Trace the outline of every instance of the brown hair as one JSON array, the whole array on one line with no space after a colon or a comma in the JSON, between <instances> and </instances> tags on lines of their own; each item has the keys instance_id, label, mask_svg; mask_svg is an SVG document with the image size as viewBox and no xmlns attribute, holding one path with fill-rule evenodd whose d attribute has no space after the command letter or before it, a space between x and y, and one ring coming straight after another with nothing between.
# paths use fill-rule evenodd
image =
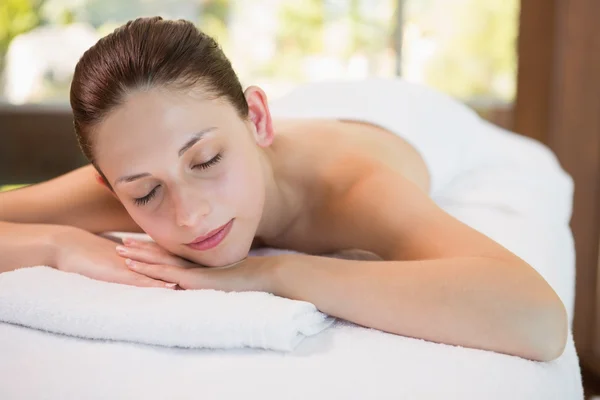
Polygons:
<instances>
[{"instance_id":1,"label":"brown hair","mask_svg":"<svg viewBox=\"0 0 600 400\"><path fill-rule=\"evenodd\" d=\"M70 92L70 101L74 116L74 128L80 148L102 176L106 180L96 163L92 150L91 132L94 126L107 116L109 112L122 103L126 94L133 90L147 89L158 86L185 89L200 85L207 95L226 98L236 109L241 118L248 118L248 106L240 82L230 63L215 40L198 29L190 22L182 20L163 20L160 16L152 18L140 18L128 22L100 40L83 54L75 69Z\"/></svg>"}]
</instances>

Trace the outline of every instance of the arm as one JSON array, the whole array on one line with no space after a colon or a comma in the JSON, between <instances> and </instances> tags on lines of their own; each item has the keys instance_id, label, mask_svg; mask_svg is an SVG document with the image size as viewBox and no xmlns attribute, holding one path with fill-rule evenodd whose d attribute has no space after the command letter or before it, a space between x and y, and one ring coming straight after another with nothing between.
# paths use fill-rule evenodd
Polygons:
<instances>
[{"instance_id":1,"label":"arm","mask_svg":"<svg viewBox=\"0 0 600 400\"><path fill-rule=\"evenodd\" d=\"M54 234L64 227L50 225L36 224L17 224L4 222L0 221L0 265L0 273L5 272L19 268L40 265L47 265L52 266L54 263L54 250L52 242L52 238Z\"/></svg>"},{"instance_id":2,"label":"arm","mask_svg":"<svg viewBox=\"0 0 600 400\"><path fill-rule=\"evenodd\" d=\"M565 346L568 325L564 305L550 286L531 266L489 238L448 215L416 186L397 174L379 172L362 180L346 194L331 200L331 207L320 217L319 237L335 248L358 248L380 255L385 261L357 261L296 254L248 258L236 264L221 268L189 268L152 263L152 250L131 247L126 255L130 269L153 278L175 283L185 289L212 289L230 291L267 291L280 296L309 302L325 313L383 331L449 344L494 351L540 361L549 361L561 355Z\"/></svg>"},{"instance_id":3,"label":"arm","mask_svg":"<svg viewBox=\"0 0 600 400\"><path fill-rule=\"evenodd\" d=\"M95 233L109 231L118 231L141 232L139 226L133 221L119 201L110 190L96 181L96 171L92 165L87 165L51 180L16 190L0 193L0 221L19 223L31 223L74 226Z\"/></svg>"},{"instance_id":4,"label":"arm","mask_svg":"<svg viewBox=\"0 0 600 400\"><path fill-rule=\"evenodd\" d=\"M73 227L57 225L33 224L15 224L0 221L0 273L6 272L21 268L43 265L57 268L64 271L77 273L93 279L143 287L159 287L172 289L174 285L138 274L127 269L124 262L115 252L115 243L86 231Z\"/></svg>"},{"instance_id":5,"label":"arm","mask_svg":"<svg viewBox=\"0 0 600 400\"><path fill-rule=\"evenodd\" d=\"M540 361L551 361L562 354L566 338L566 321L557 299L527 292L525 279L516 286L517 277L506 273L517 266L496 259L474 258L462 258L416 261L357 261L302 255L288 255L276 266L269 285L275 295L313 303L323 312L365 326L396 334L448 344L493 351ZM539 278L531 277L529 282Z\"/></svg>"},{"instance_id":6,"label":"arm","mask_svg":"<svg viewBox=\"0 0 600 400\"><path fill-rule=\"evenodd\" d=\"M270 274L270 287L276 295L311 302L324 312L366 326L393 333L444 343L494 351L542 361L552 360L561 354L566 343L567 319L563 304L554 291L532 267L495 242L445 213L425 194L399 176L380 172L363 180L332 207L330 226L336 226L327 233L327 237L339 237L346 247L365 249L381 255L386 261L361 261L343 260L304 255L286 255ZM372 199L377 199L376 208Z\"/></svg>"}]
</instances>

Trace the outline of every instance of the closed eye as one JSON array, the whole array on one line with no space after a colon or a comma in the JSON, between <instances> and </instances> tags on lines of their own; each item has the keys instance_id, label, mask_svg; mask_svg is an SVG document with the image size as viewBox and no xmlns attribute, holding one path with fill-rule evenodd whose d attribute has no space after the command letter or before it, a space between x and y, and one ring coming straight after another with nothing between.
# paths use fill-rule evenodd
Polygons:
<instances>
[{"instance_id":1,"label":"closed eye","mask_svg":"<svg viewBox=\"0 0 600 400\"><path fill-rule=\"evenodd\" d=\"M156 194L157 190L160 186L160 185L152 189L146 196L139 198L135 198L134 201L136 205L141 206L142 206L148 203Z\"/></svg>"},{"instance_id":2,"label":"closed eye","mask_svg":"<svg viewBox=\"0 0 600 400\"><path fill-rule=\"evenodd\" d=\"M148 203L155 196L158 189L161 185L158 185L149 192L146 196L139 198L134 198L134 203L139 206L142 206ZM204 163L195 165L191 168L196 169L207 169L219 162L222 158L221 152L214 157L210 160Z\"/></svg>"},{"instance_id":3,"label":"closed eye","mask_svg":"<svg viewBox=\"0 0 600 400\"><path fill-rule=\"evenodd\" d=\"M207 169L219 162L222 158L221 152L217 154L217 155L210 160L204 163L195 165L191 168L196 169Z\"/></svg>"}]
</instances>

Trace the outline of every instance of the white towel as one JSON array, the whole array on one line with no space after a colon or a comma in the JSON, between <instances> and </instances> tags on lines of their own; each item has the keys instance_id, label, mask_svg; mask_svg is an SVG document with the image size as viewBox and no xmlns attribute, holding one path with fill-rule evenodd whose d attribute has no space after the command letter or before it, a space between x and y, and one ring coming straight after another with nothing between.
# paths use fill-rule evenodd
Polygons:
<instances>
[{"instance_id":1,"label":"white towel","mask_svg":"<svg viewBox=\"0 0 600 400\"><path fill-rule=\"evenodd\" d=\"M329 326L335 319L320 312L311 303L283 298L264 292L226 292L214 290L194 290L180 291L158 288L144 288L98 281L77 274L64 272L45 266L20 269L0 274L0 321L22 325L51 332L86 338L127 341L174 347L199 348L228 348L249 347L276 350L286 352L292 351L305 337L317 334Z\"/></svg>"}]
</instances>

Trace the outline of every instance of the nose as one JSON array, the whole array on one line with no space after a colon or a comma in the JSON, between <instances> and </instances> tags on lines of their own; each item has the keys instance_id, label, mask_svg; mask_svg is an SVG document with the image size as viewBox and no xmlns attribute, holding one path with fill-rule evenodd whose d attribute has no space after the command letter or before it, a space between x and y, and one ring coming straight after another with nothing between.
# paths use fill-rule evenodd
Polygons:
<instances>
[{"instance_id":1,"label":"nose","mask_svg":"<svg viewBox=\"0 0 600 400\"><path fill-rule=\"evenodd\" d=\"M210 213L211 209L209 202L204 199L199 199L194 196L186 196L180 193L174 197L173 195L175 211L175 219L178 226L182 227L186 226L190 227L194 227L198 225L204 217Z\"/></svg>"}]
</instances>

